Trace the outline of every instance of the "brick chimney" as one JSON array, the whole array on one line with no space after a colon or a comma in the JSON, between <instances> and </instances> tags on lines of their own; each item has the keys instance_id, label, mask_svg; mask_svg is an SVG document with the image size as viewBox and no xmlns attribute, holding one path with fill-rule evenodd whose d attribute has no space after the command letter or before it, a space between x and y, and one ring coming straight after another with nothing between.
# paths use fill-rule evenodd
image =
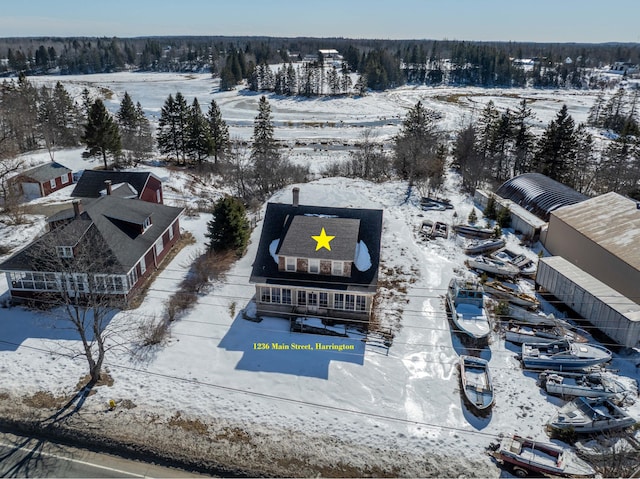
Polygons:
<instances>
[{"instance_id":1,"label":"brick chimney","mask_svg":"<svg viewBox=\"0 0 640 479\"><path fill-rule=\"evenodd\" d=\"M105 180L106 189L106 193L107 195L111 195L112 193L112 181L110 180Z\"/></svg>"},{"instance_id":2,"label":"brick chimney","mask_svg":"<svg viewBox=\"0 0 640 479\"><path fill-rule=\"evenodd\" d=\"M292 191L293 195L293 199L292 204L294 207L298 207L299 203L299 191L300 191L298 187L294 187Z\"/></svg>"},{"instance_id":3,"label":"brick chimney","mask_svg":"<svg viewBox=\"0 0 640 479\"><path fill-rule=\"evenodd\" d=\"M79 218L83 211L83 207L82 206L81 201L76 199L72 201L74 212L74 216L75 218Z\"/></svg>"}]
</instances>

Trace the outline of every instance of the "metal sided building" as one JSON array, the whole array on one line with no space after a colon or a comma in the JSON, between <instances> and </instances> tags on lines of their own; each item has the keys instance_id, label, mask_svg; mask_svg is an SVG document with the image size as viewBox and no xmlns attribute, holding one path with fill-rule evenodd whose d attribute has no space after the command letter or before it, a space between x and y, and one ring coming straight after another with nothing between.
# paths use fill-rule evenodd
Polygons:
<instances>
[{"instance_id":1,"label":"metal sided building","mask_svg":"<svg viewBox=\"0 0 640 479\"><path fill-rule=\"evenodd\" d=\"M547 292L554 296L619 344L628 347L637 347L640 340L640 306L636 303L563 258L558 256L542 258L539 260L536 278L536 288Z\"/></svg>"},{"instance_id":2,"label":"metal sided building","mask_svg":"<svg viewBox=\"0 0 640 479\"><path fill-rule=\"evenodd\" d=\"M551 212L547 233L543 238L543 244L552 256L561 256L573 264L633 301L640 304L640 210L637 202L616 193L608 193L580 203L560 208Z\"/></svg>"}]
</instances>

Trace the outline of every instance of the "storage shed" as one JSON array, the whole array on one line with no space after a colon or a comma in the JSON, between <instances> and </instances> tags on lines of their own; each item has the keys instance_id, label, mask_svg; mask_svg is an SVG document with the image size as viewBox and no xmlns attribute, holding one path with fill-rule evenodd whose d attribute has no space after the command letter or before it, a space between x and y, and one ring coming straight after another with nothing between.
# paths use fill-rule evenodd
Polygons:
<instances>
[{"instance_id":1,"label":"storage shed","mask_svg":"<svg viewBox=\"0 0 640 479\"><path fill-rule=\"evenodd\" d=\"M39 197L43 197L48 195L71 184L73 180L72 170L56 162L49 162L28 170L24 171L12 178L12 182L19 185L24 195L29 198Z\"/></svg>"},{"instance_id":2,"label":"storage shed","mask_svg":"<svg viewBox=\"0 0 640 479\"><path fill-rule=\"evenodd\" d=\"M588 197L567 186L539 173L525 173L509 180L502 184L496 192L499 197L510 200L545 221L549 221L550 212L560 207L579 203L588 199Z\"/></svg>"},{"instance_id":3,"label":"storage shed","mask_svg":"<svg viewBox=\"0 0 640 479\"><path fill-rule=\"evenodd\" d=\"M516 203L511 200L502 198L498 196L494 195L498 208L509 208L511 223L510 227L517 233L519 233L535 241L539 238L542 229L546 224L546 222ZM492 193L483 190L477 189L474 194L474 201L478 207L484 211L487 205L489 197Z\"/></svg>"},{"instance_id":4,"label":"storage shed","mask_svg":"<svg viewBox=\"0 0 640 479\"><path fill-rule=\"evenodd\" d=\"M612 192L573 205L560 208L551 212L548 229L543 239L543 244L550 254L563 257L568 261L601 281L620 293L636 302L640 302L640 210L636 201Z\"/></svg>"},{"instance_id":5,"label":"storage shed","mask_svg":"<svg viewBox=\"0 0 640 479\"><path fill-rule=\"evenodd\" d=\"M637 347L640 340L640 305L634 302L563 258L558 256L539 259L536 279L536 289L545 291L554 296L619 344L628 347Z\"/></svg>"}]
</instances>

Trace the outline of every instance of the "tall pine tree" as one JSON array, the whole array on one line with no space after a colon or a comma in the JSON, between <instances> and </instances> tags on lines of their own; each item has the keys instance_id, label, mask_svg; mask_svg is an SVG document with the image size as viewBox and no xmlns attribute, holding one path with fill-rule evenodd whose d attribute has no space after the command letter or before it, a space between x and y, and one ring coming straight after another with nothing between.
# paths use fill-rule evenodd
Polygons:
<instances>
[{"instance_id":1,"label":"tall pine tree","mask_svg":"<svg viewBox=\"0 0 640 479\"><path fill-rule=\"evenodd\" d=\"M83 152L82 157L87 158L97 156L101 156L103 160L105 169L108 169L107 156L110 153L115 159L121 154L121 140L119 130L117 124L106 109L102 100L96 99L93 103L90 109L88 119L82 139L87 147L87 151Z\"/></svg>"},{"instance_id":2,"label":"tall pine tree","mask_svg":"<svg viewBox=\"0 0 640 479\"><path fill-rule=\"evenodd\" d=\"M210 154L213 154L215 163L217 164L218 160L225 152L229 145L229 133L227 124L223 119L220 109L214 99L212 99L207 114L207 118L210 134Z\"/></svg>"}]
</instances>

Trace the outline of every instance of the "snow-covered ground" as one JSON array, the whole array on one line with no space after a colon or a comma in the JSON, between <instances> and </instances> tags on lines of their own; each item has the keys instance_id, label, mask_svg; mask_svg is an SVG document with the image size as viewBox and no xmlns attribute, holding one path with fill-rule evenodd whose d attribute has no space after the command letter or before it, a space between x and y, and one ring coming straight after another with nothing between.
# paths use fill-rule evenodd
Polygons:
<instances>
[{"instance_id":1,"label":"snow-covered ground","mask_svg":"<svg viewBox=\"0 0 640 479\"><path fill-rule=\"evenodd\" d=\"M259 220L246 255L235 264L223 280L198 297L197 304L171 326L170 339L162 347L141 351L137 347L138 327L162 312L163 304L178 287L195 255L204 248L208 215L182 218L181 227L195 236L196 244L185 247L154 280L141 307L114 315L109 327L127 330L121 340L125 346L109 351L105 364L115 383L110 387L99 387L83 406L84 416L97 415L105 428L116 420L152 426L176 416L203 422L213 430L221 424L240 429L250 436L256 450L280 447L313 463L349 464L361 471L372 466L401 475L497 477L500 473L483 449L499 434L523 433L546 441L545 424L563 401L546 395L536 385L536 374L524 373L516 357L519 348L495 335L488 348L475 352L490 362L497 401L488 417L476 417L461 400L457 367L460 354L470 353L450 327L443 300L450 278L468 274L458 239L423 241L418 231L423 219L451 223L465 221L474 204L459 192L457 176L449 174L442 195L451 199L456 209L443 211L420 211L416 192L407 201L407 185L401 182L373 183L341 178L321 179L299 186L301 204L384 209L381 279L399 279L406 292L384 302L383 322L396 332L390 350L355 339L290 333L288 321L269 317L258 323L244 320L240 310L250 307L255 287L248 282L262 226ZM270 99L275 121L291 121L294 125L276 128L277 137L355 141L363 126L376 124L387 136L395 132L405 110L419 99L444 113L444 125L452 128L491 98L500 107L514 108L522 95L535 99L531 106L545 122L553 118L563 102L577 121L583 121L594 97L593 92L509 91L470 89L432 89L408 87L359 99L316 100ZM55 395L70 393L87 370L84 360L59 354L80 346L70 331L50 328L51 314L15 307L0 310L0 394L19 396L48 390ZM215 83L206 76L119 74L59 79L77 83L78 90L88 83L107 87L119 95L126 90L148 110L159 109L167 94L179 90L203 101L215 91ZM225 119L234 121L232 131L249 139L259 96L241 92L215 93ZM184 193L164 196L169 203L183 201L187 174L154 167L153 171L166 182L164 187ZM353 345L353 350L258 350L256 343ZM636 356L615 355L612 366L632 384L640 378ZM79 151L57 152L56 159L76 170L86 167ZM136 404L134 409L118 409L117 416L103 415L109 399ZM291 202L291 187L276 193L269 201ZM509 248L536 255L520 246L517 237L507 232ZM0 226L2 244L12 241L12 230ZM306 119L337 123L331 126L304 126ZM323 154L330 158L331 153L309 150L309 162ZM640 418L640 404L634 404L628 412Z\"/></svg>"}]
</instances>

